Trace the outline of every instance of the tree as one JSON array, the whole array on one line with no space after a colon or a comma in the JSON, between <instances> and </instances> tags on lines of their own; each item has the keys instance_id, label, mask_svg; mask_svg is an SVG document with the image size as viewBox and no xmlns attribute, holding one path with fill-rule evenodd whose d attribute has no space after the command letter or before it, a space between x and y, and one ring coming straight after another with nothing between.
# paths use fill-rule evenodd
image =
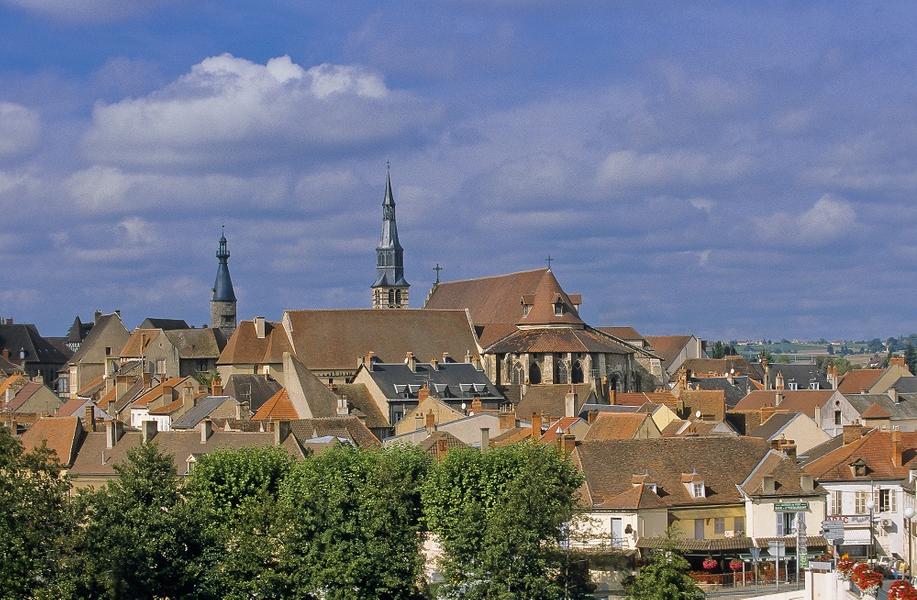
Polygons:
<instances>
[{"instance_id":1,"label":"tree","mask_svg":"<svg viewBox=\"0 0 917 600\"><path fill-rule=\"evenodd\" d=\"M111 598L200 598L195 586L206 568L202 561L203 549L208 544L207 529L200 518L182 499L174 464L169 456L161 454L154 443L141 445L130 450L126 461L114 467L120 476L101 490L81 494L78 500L82 509L82 518L68 567L69 586L76 597Z\"/></svg>"},{"instance_id":2,"label":"tree","mask_svg":"<svg viewBox=\"0 0 917 600\"><path fill-rule=\"evenodd\" d=\"M557 552L551 552L562 536L562 526L573 518L577 490L583 479L575 467L553 447L534 443L524 443L481 452L475 449L452 450L428 478L423 491L425 513L430 530L437 535L445 554L442 566L447 582L445 591L449 597L470 599L536 600L560 597L561 589L554 577L560 570Z\"/></svg>"},{"instance_id":3,"label":"tree","mask_svg":"<svg viewBox=\"0 0 917 600\"><path fill-rule=\"evenodd\" d=\"M281 560L291 583L291 596L302 598L320 597L329 600L343 600L376 598L411 599L420 597L420 582L423 562L420 551L422 522L420 487L429 469L431 458L418 448L401 446L379 450L357 450L343 445L326 451L314 458L296 463L281 485L279 499L284 553Z\"/></svg>"},{"instance_id":4,"label":"tree","mask_svg":"<svg viewBox=\"0 0 917 600\"><path fill-rule=\"evenodd\" d=\"M62 468L53 452L45 446L24 454L21 444L9 432L6 427L0 426L0 599L22 598L47 594L54 595L55 579L63 562L66 541L74 531L69 498L69 482L62 474Z\"/></svg>"},{"instance_id":5,"label":"tree","mask_svg":"<svg viewBox=\"0 0 917 600\"><path fill-rule=\"evenodd\" d=\"M675 543L676 532L670 528L663 546L652 553L647 564L643 566L627 591L630 600L702 600L705 596L696 583L688 574L690 570L690 563L677 551Z\"/></svg>"},{"instance_id":6,"label":"tree","mask_svg":"<svg viewBox=\"0 0 917 600\"><path fill-rule=\"evenodd\" d=\"M907 366L911 373L917 373L917 348L909 341L906 347L904 355Z\"/></svg>"},{"instance_id":7,"label":"tree","mask_svg":"<svg viewBox=\"0 0 917 600\"><path fill-rule=\"evenodd\" d=\"M277 497L281 484L293 466L293 459L284 449L276 447L248 447L236 450L219 450L200 458L192 471L188 486L188 497L194 512L206 521L210 543L205 550L207 568L197 586L204 595L226 599L261 598L281 598L287 595L287 581L280 564L282 542L277 519Z\"/></svg>"},{"instance_id":8,"label":"tree","mask_svg":"<svg viewBox=\"0 0 917 600\"><path fill-rule=\"evenodd\" d=\"M726 354L726 350L723 343L720 341L716 341L714 344L710 354L710 357L714 359L722 359Z\"/></svg>"}]
</instances>

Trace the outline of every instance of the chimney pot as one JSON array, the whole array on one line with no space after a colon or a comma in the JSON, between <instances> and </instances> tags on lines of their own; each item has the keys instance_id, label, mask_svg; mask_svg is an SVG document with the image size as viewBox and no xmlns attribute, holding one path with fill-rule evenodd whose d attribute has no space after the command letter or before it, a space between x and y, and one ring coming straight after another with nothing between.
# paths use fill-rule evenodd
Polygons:
<instances>
[{"instance_id":1,"label":"chimney pot","mask_svg":"<svg viewBox=\"0 0 917 600\"><path fill-rule=\"evenodd\" d=\"M540 413L536 412L532 414L531 424L532 434L531 432L532 437L536 439L540 438L542 434L541 427L542 417Z\"/></svg>"},{"instance_id":2,"label":"chimney pot","mask_svg":"<svg viewBox=\"0 0 917 600\"><path fill-rule=\"evenodd\" d=\"M84 412L84 418L85 424L87 431L92 432L96 431L94 408L94 403L90 402L86 406Z\"/></svg>"},{"instance_id":3,"label":"chimney pot","mask_svg":"<svg viewBox=\"0 0 917 600\"><path fill-rule=\"evenodd\" d=\"M481 450L483 451L488 449L490 444L490 428L481 428Z\"/></svg>"},{"instance_id":4,"label":"chimney pot","mask_svg":"<svg viewBox=\"0 0 917 600\"><path fill-rule=\"evenodd\" d=\"M254 319L254 326L257 339L264 339L266 335L266 326L265 317L261 316L256 316Z\"/></svg>"},{"instance_id":5,"label":"chimney pot","mask_svg":"<svg viewBox=\"0 0 917 600\"><path fill-rule=\"evenodd\" d=\"M436 417L432 409L429 409L425 416L425 427L429 433L436 431Z\"/></svg>"}]
</instances>

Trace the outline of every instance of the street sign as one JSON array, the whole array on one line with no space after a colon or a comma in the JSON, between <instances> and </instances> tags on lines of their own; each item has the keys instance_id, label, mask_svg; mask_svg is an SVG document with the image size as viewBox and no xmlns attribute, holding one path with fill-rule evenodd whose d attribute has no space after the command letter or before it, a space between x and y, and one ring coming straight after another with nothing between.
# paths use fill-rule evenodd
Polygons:
<instances>
[{"instance_id":1,"label":"street sign","mask_svg":"<svg viewBox=\"0 0 917 600\"><path fill-rule=\"evenodd\" d=\"M778 502L774 504L774 510L777 512L790 512L809 511L809 502Z\"/></svg>"},{"instance_id":2,"label":"street sign","mask_svg":"<svg viewBox=\"0 0 917 600\"><path fill-rule=\"evenodd\" d=\"M760 559L760 549L756 547L751 547L750 550L753 562L758 562Z\"/></svg>"},{"instance_id":3,"label":"street sign","mask_svg":"<svg viewBox=\"0 0 917 600\"><path fill-rule=\"evenodd\" d=\"M836 544L843 543L844 537L844 524L842 521L834 520L827 520L822 523L821 530L822 535L827 540L832 541Z\"/></svg>"}]
</instances>

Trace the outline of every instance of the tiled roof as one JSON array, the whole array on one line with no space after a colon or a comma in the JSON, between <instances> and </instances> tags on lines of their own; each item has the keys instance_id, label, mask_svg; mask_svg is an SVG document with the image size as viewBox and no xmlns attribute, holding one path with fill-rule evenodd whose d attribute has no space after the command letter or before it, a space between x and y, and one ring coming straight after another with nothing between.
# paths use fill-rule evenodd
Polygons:
<instances>
[{"instance_id":1,"label":"tiled roof","mask_svg":"<svg viewBox=\"0 0 917 600\"><path fill-rule=\"evenodd\" d=\"M757 467L740 486L745 493L752 497L807 496L825 496L825 490L820 486L813 483L812 489L803 489L802 484L802 479L807 473L799 466L795 458L788 456L781 452L771 450L762 460ZM763 485L766 476L774 479L774 492L765 492Z\"/></svg>"},{"instance_id":2,"label":"tiled roof","mask_svg":"<svg viewBox=\"0 0 917 600\"><path fill-rule=\"evenodd\" d=\"M566 395L570 390L571 384L538 384L526 386L524 395L516 407L516 414L523 418L528 418L534 413L541 413L548 417L557 417L566 416L565 407ZM579 414L584 404L588 402L595 402L595 397L591 384L573 384L576 393L575 414Z\"/></svg>"},{"instance_id":3,"label":"tiled roof","mask_svg":"<svg viewBox=\"0 0 917 600\"><path fill-rule=\"evenodd\" d=\"M182 398L178 398L170 403L150 410L149 415L172 415L181 410L184 406L184 402ZM202 397L206 394L198 394L197 397Z\"/></svg>"},{"instance_id":4,"label":"tiled roof","mask_svg":"<svg viewBox=\"0 0 917 600\"><path fill-rule=\"evenodd\" d=\"M687 335L674 335L672 336L645 336L645 338L653 349L663 360L666 364L670 364L674 359L689 342L693 336Z\"/></svg>"},{"instance_id":5,"label":"tiled roof","mask_svg":"<svg viewBox=\"0 0 917 600\"><path fill-rule=\"evenodd\" d=\"M333 391L338 394L344 395L347 399L349 407L354 415L365 417L365 423L368 428L384 428L390 426L385 416L381 411L369 392L365 384L338 384Z\"/></svg>"},{"instance_id":6,"label":"tiled roof","mask_svg":"<svg viewBox=\"0 0 917 600\"><path fill-rule=\"evenodd\" d=\"M785 427L798 417L802 413L773 413L767 420L750 432L748 432L748 435L759 438L769 440L779 433Z\"/></svg>"},{"instance_id":7,"label":"tiled roof","mask_svg":"<svg viewBox=\"0 0 917 600\"><path fill-rule=\"evenodd\" d=\"M725 395L723 390L682 390L680 398L686 409L693 414L699 411L705 416L712 415L713 420L720 420L724 418L726 406L725 401Z\"/></svg>"},{"instance_id":8,"label":"tiled roof","mask_svg":"<svg viewBox=\"0 0 917 600\"><path fill-rule=\"evenodd\" d=\"M195 427L202 421L210 415L225 402L232 402L235 406L235 400L228 396L222 395L220 396L207 396L202 398L192 407L171 424L173 429L190 429ZM151 415L155 412L151 410Z\"/></svg>"},{"instance_id":9,"label":"tiled roof","mask_svg":"<svg viewBox=\"0 0 917 600\"><path fill-rule=\"evenodd\" d=\"M434 431L418 443L419 447L426 452L431 454L436 455L440 440L444 440L447 452L453 449L460 448L466 448L469 446L451 434L445 431Z\"/></svg>"},{"instance_id":10,"label":"tiled roof","mask_svg":"<svg viewBox=\"0 0 917 600\"><path fill-rule=\"evenodd\" d=\"M0 381L0 394L4 395L8 389L15 391L24 384L28 382L28 378L22 374L14 374Z\"/></svg>"},{"instance_id":11,"label":"tiled roof","mask_svg":"<svg viewBox=\"0 0 917 600\"><path fill-rule=\"evenodd\" d=\"M414 309L392 310L299 310L285 312L285 321L290 325L294 351L298 359L313 370L328 369L355 370L358 359L372 352L383 362L392 363L404 361L407 352L413 352L416 357L440 357L444 353L464 358L467 352L478 355L476 336L464 310L436 310Z\"/></svg>"},{"instance_id":12,"label":"tiled roof","mask_svg":"<svg viewBox=\"0 0 917 600\"><path fill-rule=\"evenodd\" d=\"M744 357L731 357L722 359L702 358L691 358L687 359L682 363L682 367L691 371L692 376L701 378L706 375L713 376L727 376L732 371L733 376L745 376L753 373L750 363Z\"/></svg>"},{"instance_id":13,"label":"tiled roof","mask_svg":"<svg viewBox=\"0 0 917 600\"><path fill-rule=\"evenodd\" d=\"M533 293L526 295L526 303L530 303L530 308L527 314L522 314L522 307L521 298L513 299L519 302L516 325L557 325L561 324L582 325L583 323L578 314L577 309L571 297L566 294L550 269L546 269ZM562 305L563 308L559 316L556 311L555 305ZM492 297L491 301L500 302L501 298Z\"/></svg>"},{"instance_id":14,"label":"tiled roof","mask_svg":"<svg viewBox=\"0 0 917 600\"><path fill-rule=\"evenodd\" d=\"M678 437L635 440L587 441L578 444L574 454L586 478L589 494L594 504L599 505L631 487L633 475L646 474L646 484L657 484L659 497L666 506L712 505L743 502L736 485L742 483L763 458L770 446L766 441L755 438L721 436L717 437ZM693 498L682 481L682 475L694 473L704 481L706 492L705 497ZM725 468L724 457L728 457L728 468Z\"/></svg>"},{"instance_id":15,"label":"tiled roof","mask_svg":"<svg viewBox=\"0 0 917 600\"><path fill-rule=\"evenodd\" d=\"M654 404L662 404L674 409L679 403L678 398L668 390L664 392L615 392L613 396L613 404L620 405L640 407L648 402Z\"/></svg>"},{"instance_id":16,"label":"tiled roof","mask_svg":"<svg viewBox=\"0 0 917 600\"><path fill-rule=\"evenodd\" d=\"M757 390L751 392L736 405L733 410L737 412L756 410L766 407L776 407L776 393L783 393L783 399L778 408L780 412L802 412L814 418L815 414L815 408L823 406L835 392L834 390L800 390L796 391L786 390L779 392L772 390Z\"/></svg>"},{"instance_id":17,"label":"tiled roof","mask_svg":"<svg viewBox=\"0 0 917 600\"><path fill-rule=\"evenodd\" d=\"M192 328L188 329L165 330L164 334L178 351L180 359L218 359L226 342L221 330L217 328Z\"/></svg>"},{"instance_id":18,"label":"tiled roof","mask_svg":"<svg viewBox=\"0 0 917 600\"><path fill-rule=\"evenodd\" d=\"M622 440L634 438L639 430L650 417L647 413L618 413L604 412L598 414L584 437L584 441Z\"/></svg>"},{"instance_id":19,"label":"tiled roof","mask_svg":"<svg viewBox=\"0 0 917 600\"><path fill-rule=\"evenodd\" d=\"M290 423L291 431L302 444L309 439L330 435L338 437L343 437L350 440L359 448L374 448L381 447L381 443L358 417L352 416L340 417L335 417L297 420Z\"/></svg>"},{"instance_id":20,"label":"tiled roof","mask_svg":"<svg viewBox=\"0 0 917 600\"><path fill-rule=\"evenodd\" d=\"M104 380L102 375L100 375L89 379L77 392L78 396L88 397L93 395L97 392L100 391L104 384Z\"/></svg>"},{"instance_id":21,"label":"tiled roof","mask_svg":"<svg viewBox=\"0 0 917 600\"><path fill-rule=\"evenodd\" d=\"M84 398L70 398L60 406L56 412L56 416L62 417L65 416L73 416L82 417L82 414L75 414L79 411L89 402L91 401Z\"/></svg>"},{"instance_id":22,"label":"tiled roof","mask_svg":"<svg viewBox=\"0 0 917 600\"><path fill-rule=\"evenodd\" d=\"M242 364L274 364L281 363L283 353L292 351L287 335L280 323L265 321L265 338L257 338L254 321L241 321L226 344L217 362L219 365ZM356 357L352 360L355 364Z\"/></svg>"},{"instance_id":23,"label":"tiled roof","mask_svg":"<svg viewBox=\"0 0 917 600\"><path fill-rule=\"evenodd\" d=\"M581 420L578 416L574 416L572 417L565 417L558 419L549 425L546 431L540 438L542 442L554 443L558 436L568 432L570 427L577 422Z\"/></svg>"},{"instance_id":24,"label":"tiled roof","mask_svg":"<svg viewBox=\"0 0 917 600\"><path fill-rule=\"evenodd\" d=\"M25 372L21 366L21 365L14 363L1 356L0 357L0 374L8 376Z\"/></svg>"},{"instance_id":25,"label":"tiled roof","mask_svg":"<svg viewBox=\"0 0 917 600\"><path fill-rule=\"evenodd\" d=\"M37 392L44 387L43 383L31 381L29 381L18 390L15 395L6 407L8 411L15 413Z\"/></svg>"},{"instance_id":26,"label":"tiled roof","mask_svg":"<svg viewBox=\"0 0 917 600\"><path fill-rule=\"evenodd\" d=\"M166 386L173 388L173 390L188 378L182 377L171 377L146 391L132 402L133 406L138 408L147 406L152 402L162 397L163 391Z\"/></svg>"},{"instance_id":27,"label":"tiled roof","mask_svg":"<svg viewBox=\"0 0 917 600\"><path fill-rule=\"evenodd\" d=\"M590 328L586 327L581 329L567 328L548 328L526 329L519 330L487 348L488 353L521 353L525 352L534 353L549 352L630 354L634 352L633 347L623 345L608 336Z\"/></svg>"},{"instance_id":28,"label":"tiled roof","mask_svg":"<svg viewBox=\"0 0 917 600\"><path fill-rule=\"evenodd\" d=\"M472 320L476 325L499 323L506 325L515 324L522 315L521 299L525 295L533 295L548 271L545 267L534 270L465 280L439 283L433 290L425 305L426 309L469 309Z\"/></svg>"},{"instance_id":29,"label":"tiled roof","mask_svg":"<svg viewBox=\"0 0 917 600\"><path fill-rule=\"evenodd\" d=\"M917 432L908 432L872 430L858 439L839 447L808 463L804 467L807 472L822 481L897 479L906 479L909 475L909 463L917 457ZM894 466L892 459L892 434L900 435L901 466ZM855 476L850 464L860 459L866 463L866 475Z\"/></svg>"},{"instance_id":30,"label":"tiled roof","mask_svg":"<svg viewBox=\"0 0 917 600\"><path fill-rule=\"evenodd\" d=\"M105 343L114 343L113 351L120 350L116 346L126 343L130 335L117 312L104 315L101 315L96 319L92 328L74 355L70 357L68 364L74 365L86 362L93 364L104 364Z\"/></svg>"},{"instance_id":31,"label":"tiled roof","mask_svg":"<svg viewBox=\"0 0 917 600\"><path fill-rule=\"evenodd\" d=\"M845 398L859 411L864 418L877 418L910 419L917 418L917 394L898 392L896 402L887 394L844 394Z\"/></svg>"},{"instance_id":32,"label":"tiled roof","mask_svg":"<svg viewBox=\"0 0 917 600\"><path fill-rule=\"evenodd\" d=\"M251 418L252 421L274 421L295 420L301 418L293 405L285 388L281 388L277 393L261 406L258 410Z\"/></svg>"},{"instance_id":33,"label":"tiled roof","mask_svg":"<svg viewBox=\"0 0 917 600\"><path fill-rule=\"evenodd\" d=\"M490 444L497 447L501 446L505 446L521 442L532 437L532 426L521 426L509 429L498 435L490 439Z\"/></svg>"},{"instance_id":34,"label":"tiled roof","mask_svg":"<svg viewBox=\"0 0 917 600\"><path fill-rule=\"evenodd\" d=\"M846 373L838 385L837 389L843 394L855 394L869 391L872 386L880 379L885 372L885 369L854 369Z\"/></svg>"},{"instance_id":35,"label":"tiled roof","mask_svg":"<svg viewBox=\"0 0 917 600\"><path fill-rule=\"evenodd\" d=\"M158 329L147 329L137 328L132 333L118 354L119 358L138 358L145 355L147 350L152 342L158 338L163 332Z\"/></svg>"},{"instance_id":36,"label":"tiled roof","mask_svg":"<svg viewBox=\"0 0 917 600\"><path fill-rule=\"evenodd\" d=\"M632 327L626 326L620 326L616 327L597 327L597 329L603 332L626 341L635 341L644 340L644 337Z\"/></svg>"},{"instance_id":37,"label":"tiled roof","mask_svg":"<svg viewBox=\"0 0 917 600\"><path fill-rule=\"evenodd\" d=\"M26 452L41 446L44 441L48 448L54 451L62 465L69 465L73 460L83 434L83 430L80 419L75 416L59 416L55 417L43 417L39 419L19 438Z\"/></svg>"},{"instance_id":38,"label":"tiled roof","mask_svg":"<svg viewBox=\"0 0 917 600\"><path fill-rule=\"evenodd\" d=\"M724 392L725 402L728 407L733 407L750 392L762 388L751 377L745 376L733 377L732 382L726 377L712 377L694 378L690 379L690 386L704 390L720 390Z\"/></svg>"}]
</instances>

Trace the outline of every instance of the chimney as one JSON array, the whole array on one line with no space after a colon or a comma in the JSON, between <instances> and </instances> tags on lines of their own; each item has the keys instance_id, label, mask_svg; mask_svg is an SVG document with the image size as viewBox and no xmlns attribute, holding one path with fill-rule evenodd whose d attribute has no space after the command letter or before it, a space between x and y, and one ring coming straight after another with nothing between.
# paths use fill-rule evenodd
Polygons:
<instances>
[{"instance_id":1,"label":"chimney","mask_svg":"<svg viewBox=\"0 0 917 600\"><path fill-rule=\"evenodd\" d=\"M211 382L210 391L210 396L223 396L223 389L221 381L219 377L215 377Z\"/></svg>"},{"instance_id":2,"label":"chimney","mask_svg":"<svg viewBox=\"0 0 917 600\"><path fill-rule=\"evenodd\" d=\"M609 390L608 398L609 396L609 404L611 405L615 405L616 403L617 398L616 397L617 393L616 389L613 388Z\"/></svg>"},{"instance_id":3,"label":"chimney","mask_svg":"<svg viewBox=\"0 0 917 600\"><path fill-rule=\"evenodd\" d=\"M765 390L770 390L771 386L769 376L769 361L762 351L760 358L760 363L764 372L764 382Z\"/></svg>"},{"instance_id":4,"label":"chimney","mask_svg":"<svg viewBox=\"0 0 917 600\"><path fill-rule=\"evenodd\" d=\"M818 427L821 428L822 420L822 409L820 406L816 406L814 410L814 419Z\"/></svg>"},{"instance_id":5,"label":"chimney","mask_svg":"<svg viewBox=\"0 0 917 600\"><path fill-rule=\"evenodd\" d=\"M405 359L405 363L408 367L411 372L416 372L416 360L414 356L413 352L407 351Z\"/></svg>"},{"instance_id":6,"label":"chimney","mask_svg":"<svg viewBox=\"0 0 917 600\"><path fill-rule=\"evenodd\" d=\"M801 489L805 492L809 492L814 491L815 485L814 479L811 475L803 474L800 478L800 485Z\"/></svg>"},{"instance_id":7,"label":"chimney","mask_svg":"<svg viewBox=\"0 0 917 600\"><path fill-rule=\"evenodd\" d=\"M587 414L587 423L591 424L595 422L597 418L598 414L598 410L590 410Z\"/></svg>"},{"instance_id":8,"label":"chimney","mask_svg":"<svg viewBox=\"0 0 917 600\"><path fill-rule=\"evenodd\" d=\"M256 316L254 319L254 327L257 339L264 339L266 334L266 327L265 318L262 316Z\"/></svg>"},{"instance_id":9,"label":"chimney","mask_svg":"<svg viewBox=\"0 0 917 600\"><path fill-rule=\"evenodd\" d=\"M423 384L418 391L418 406L429 398L429 389L426 384Z\"/></svg>"},{"instance_id":10,"label":"chimney","mask_svg":"<svg viewBox=\"0 0 917 600\"><path fill-rule=\"evenodd\" d=\"M94 432L96 431L95 416L94 411L95 407L93 403L91 402L86 405L84 413L84 418L85 424L87 431Z\"/></svg>"},{"instance_id":11,"label":"chimney","mask_svg":"<svg viewBox=\"0 0 917 600\"><path fill-rule=\"evenodd\" d=\"M515 414L509 411L500 412L498 418L499 422L499 426L501 433L507 431L516 427L516 423Z\"/></svg>"},{"instance_id":12,"label":"chimney","mask_svg":"<svg viewBox=\"0 0 917 600\"><path fill-rule=\"evenodd\" d=\"M186 385L181 389L182 395L182 404L187 411L195 405L194 396L194 391L192 387Z\"/></svg>"},{"instance_id":13,"label":"chimney","mask_svg":"<svg viewBox=\"0 0 917 600\"><path fill-rule=\"evenodd\" d=\"M531 423L532 433L531 432L532 437L536 439L540 438L542 434L541 425L542 417L540 413L534 412L532 415Z\"/></svg>"},{"instance_id":14,"label":"chimney","mask_svg":"<svg viewBox=\"0 0 917 600\"><path fill-rule=\"evenodd\" d=\"M337 401L336 415L340 417L349 415L349 408L348 401L346 395L341 395Z\"/></svg>"},{"instance_id":15,"label":"chimney","mask_svg":"<svg viewBox=\"0 0 917 600\"><path fill-rule=\"evenodd\" d=\"M433 409L429 409L425 416L425 427L429 434L436 431L436 417L432 410Z\"/></svg>"},{"instance_id":16,"label":"chimney","mask_svg":"<svg viewBox=\"0 0 917 600\"><path fill-rule=\"evenodd\" d=\"M213 425L211 419L206 418L201 421L199 425L200 433L200 440L201 444L206 444L213 432Z\"/></svg>"},{"instance_id":17,"label":"chimney","mask_svg":"<svg viewBox=\"0 0 917 600\"><path fill-rule=\"evenodd\" d=\"M364 355L363 362L369 371L373 371L373 365L375 361L375 354L373 351L369 351Z\"/></svg>"},{"instance_id":18,"label":"chimney","mask_svg":"<svg viewBox=\"0 0 917 600\"><path fill-rule=\"evenodd\" d=\"M576 409L577 395L575 389L571 383L569 391L565 395L564 402L565 400L565 410L564 417L572 417L576 416Z\"/></svg>"},{"instance_id":19,"label":"chimney","mask_svg":"<svg viewBox=\"0 0 917 600\"><path fill-rule=\"evenodd\" d=\"M782 391L776 391L774 398L775 396L775 402L774 406L779 407L782 403L784 399L783 389L782 385L777 389Z\"/></svg>"},{"instance_id":20,"label":"chimney","mask_svg":"<svg viewBox=\"0 0 917 600\"><path fill-rule=\"evenodd\" d=\"M795 460L797 456L797 448L794 440L786 440L782 445L782 450L786 455L787 457Z\"/></svg>"},{"instance_id":21,"label":"chimney","mask_svg":"<svg viewBox=\"0 0 917 600\"><path fill-rule=\"evenodd\" d=\"M163 383L162 388L162 401L164 405L173 402L173 385Z\"/></svg>"},{"instance_id":22,"label":"chimney","mask_svg":"<svg viewBox=\"0 0 917 600\"><path fill-rule=\"evenodd\" d=\"M575 436L572 434L566 433L558 436L558 440L560 443L560 449L565 457L569 457L575 448L576 442Z\"/></svg>"},{"instance_id":23,"label":"chimney","mask_svg":"<svg viewBox=\"0 0 917 600\"><path fill-rule=\"evenodd\" d=\"M442 363L445 364L451 362L451 357L449 353L447 352L443 352L442 355Z\"/></svg>"},{"instance_id":24,"label":"chimney","mask_svg":"<svg viewBox=\"0 0 917 600\"><path fill-rule=\"evenodd\" d=\"M784 378L782 372L778 372L775 377L775 389L780 391L784 390L785 386Z\"/></svg>"},{"instance_id":25,"label":"chimney","mask_svg":"<svg viewBox=\"0 0 917 600\"><path fill-rule=\"evenodd\" d=\"M141 422L141 426L142 442L145 444L150 443L155 436L158 430L157 420L146 420Z\"/></svg>"},{"instance_id":26,"label":"chimney","mask_svg":"<svg viewBox=\"0 0 917 600\"><path fill-rule=\"evenodd\" d=\"M843 425L842 441L843 445L847 445L862 437L865 427L860 424Z\"/></svg>"},{"instance_id":27,"label":"chimney","mask_svg":"<svg viewBox=\"0 0 917 600\"><path fill-rule=\"evenodd\" d=\"M286 440L290 433L290 425L289 421L278 421L273 423L274 443L275 446L279 446Z\"/></svg>"},{"instance_id":28,"label":"chimney","mask_svg":"<svg viewBox=\"0 0 917 600\"><path fill-rule=\"evenodd\" d=\"M481 428L481 445L480 447L482 451L487 450L490 444L490 428Z\"/></svg>"},{"instance_id":29,"label":"chimney","mask_svg":"<svg viewBox=\"0 0 917 600\"><path fill-rule=\"evenodd\" d=\"M106 448L111 449L116 445L123 435L123 424L117 420L111 420L106 422Z\"/></svg>"},{"instance_id":30,"label":"chimney","mask_svg":"<svg viewBox=\"0 0 917 600\"><path fill-rule=\"evenodd\" d=\"M471 363L472 361L472 354L469 348L466 350L465 359L465 363ZM448 353L444 353L443 356L443 362L446 362L446 358L448 355Z\"/></svg>"},{"instance_id":31,"label":"chimney","mask_svg":"<svg viewBox=\"0 0 917 600\"><path fill-rule=\"evenodd\" d=\"M891 357L889 362L890 366L906 367L906 362L904 356L896 356Z\"/></svg>"},{"instance_id":32,"label":"chimney","mask_svg":"<svg viewBox=\"0 0 917 600\"><path fill-rule=\"evenodd\" d=\"M897 404L899 401L898 392L896 388L892 387L890 387L887 392L887 393L889 397L892 401L893 402Z\"/></svg>"},{"instance_id":33,"label":"chimney","mask_svg":"<svg viewBox=\"0 0 917 600\"><path fill-rule=\"evenodd\" d=\"M901 442L901 434L900 430L896 429L891 431L891 444L892 462L894 467L902 467L902 452L903 450Z\"/></svg>"},{"instance_id":34,"label":"chimney","mask_svg":"<svg viewBox=\"0 0 917 600\"><path fill-rule=\"evenodd\" d=\"M440 437L436 442L436 455L439 460L445 457L447 453L447 441L444 437Z\"/></svg>"},{"instance_id":35,"label":"chimney","mask_svg":"<svg viewBox=\"0 0 917 600\"><path fill-rule=\"evenodd\" d=\"M437 371L439 366L439 364L436 358L431 358L430 363L432 371Z\"/></svg>"}]
</instances>

